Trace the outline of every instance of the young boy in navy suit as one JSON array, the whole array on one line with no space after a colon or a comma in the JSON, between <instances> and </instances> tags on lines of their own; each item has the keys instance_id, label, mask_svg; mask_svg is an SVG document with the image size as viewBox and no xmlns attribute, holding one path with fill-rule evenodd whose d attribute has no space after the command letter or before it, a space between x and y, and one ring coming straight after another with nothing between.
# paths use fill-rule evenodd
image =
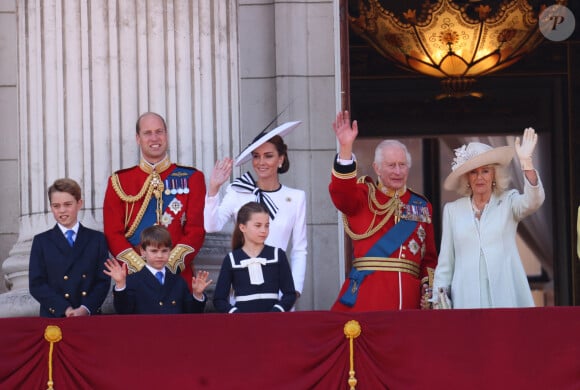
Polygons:
<instances>
[{"instance_id":1,"label":"young boy in navy suit","mask_svg":"<svg viewBox=\"0 0 580 390\"><path fill-rule=\"evenodd\" d=\"M34 237L31 250L29 268L29 289L31 294L40 304L40 317L68 317L98 314L110 288L110 279L103 273L104 263L108 256L108 247L103 233L83 226L78 220L78 214L83 204L80 185L72 179L63 178L55 181L47 191L52 213L57 223L55 227Z\"/></svg>"},{"instance_id":2,"label":"young boy in navy suit","mask_svg":"<svg viewBox=\"0 0 580 390\"><path fill-rule=\"evenodd\" d=\"M105 274L110 276L115 282L114 293L114 306L117 313L122 314L164 314L203 313L207 298L203 291L213 281L208 279L208 271L197 271L197 277L192 277L192 294L181 276L173 273L166 267L172 248L172 242L170 233L164 226L154 225L143 230L140 237L140 250L142 258L146 261L145 266L139 271L128 276L126 262L121 265L117 261L108 259L105 264Z\"/></svg>"}]
</instances>

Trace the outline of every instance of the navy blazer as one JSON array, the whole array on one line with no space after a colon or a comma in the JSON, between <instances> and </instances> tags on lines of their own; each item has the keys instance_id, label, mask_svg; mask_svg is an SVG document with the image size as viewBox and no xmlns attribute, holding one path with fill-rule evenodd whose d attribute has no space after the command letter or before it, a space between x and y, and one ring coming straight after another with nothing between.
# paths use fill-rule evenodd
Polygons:
<instances>
[{"instance_id":1,"label":"navy blazer","mask_svg":"<svg viewBox=\"0 0 580 390\"><path fill-rule=\"evenodd\" d=\"M172 314L195 313L203 313L207 299L204 294L204 301L201 302L194 298L189 290L185 281L180 275L173 274L169 269L165 268L165 280L162 286L152 273L145 267L138 272L128 275L125 289L121 291L114 291L114 306L117 313L122 314Z\"/></svg>"},{"instance_id":2,"label":"navy blazer","mask_svg":"<svg viewBox=\"0 0 580 390\"><path fill-rule=\"evenodd\" d=\"M76 308L82 305L88 308L91 314L98 314L110 288L110 278L104 274L104 264L108 256L108 249L104 233L80 225L72 248L59 227L55 225L53 229L46 231L35 236L32 243L29 267L29 289L31 294L40 304L40 316L47 317L63 317L68 306Z\"/></svg>"}]
</instances>

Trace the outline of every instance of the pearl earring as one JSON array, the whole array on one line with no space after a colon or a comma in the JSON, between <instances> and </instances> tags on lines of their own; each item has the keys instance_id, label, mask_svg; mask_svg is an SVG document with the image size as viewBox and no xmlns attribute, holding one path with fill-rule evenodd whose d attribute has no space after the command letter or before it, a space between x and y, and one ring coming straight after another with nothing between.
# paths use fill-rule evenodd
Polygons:
<instances>
[{"instance_id":1,"label":"pearl earring","mask_svg":"<svg viewBox=\"0 0 580 390\"><path fill-rule=\"evenodd\" d=\"M282 164L281 163L278 167L280 170L282 168Z\"/></svg>"}]
</instances>

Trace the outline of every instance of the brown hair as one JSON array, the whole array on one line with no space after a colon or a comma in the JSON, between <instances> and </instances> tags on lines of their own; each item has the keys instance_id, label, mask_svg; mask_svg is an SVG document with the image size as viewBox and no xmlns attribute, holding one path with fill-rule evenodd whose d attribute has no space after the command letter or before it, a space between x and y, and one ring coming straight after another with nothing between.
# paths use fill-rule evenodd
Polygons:
<instances>
[{"instance_id":1,"label":"brown hair","mask_svg":"<svg viewBox=\"0 0 580 390\"><path fill-rule=\"evenodd\" d=\"M267 210L260 203L254 202L248 202L243 206L239 209L237 216L235 226L232 237L232 250L238 249L242 247L244 243L244 237L238 225L246 225L251 218L253 214L259 213L263 213L268 214Z\"/></svg>"},{"instance_id":2,"label":"brown hair","mask_svg":"<svg viewBox=\"0 0 580 390\"><path fill-rule=\"evenodd\" d=\"M141 114L137 120L136 123L136 134L139 135L140 131L140 123L141 119L145 117L150 115L155 116L161 120L163 124L164 129L167 131L167 126L164 118L160 115L154 112L146 112L142 114Z\"/></svg>"},{"instance_id":3,"label":"brown hair","mask_svg":"<svg viewBox=\"0 0 580 390\"><path fill-rule=\"evenodd\" d=\"M172 248L172 241L171 236L168 230L164 226L160 225L154 225L144 229L141 233L140 238L140 245L143 250L150 246L157 247L157 248L162 247Z\"/></svg>"},{"instance_id":4,"label":"brown hair","mask_svg":"<svg viewBox=\"0 0 580 390\"><path fill-rule=\"evenodd\" d=\"M74 197L78 202L81 198L81 189L79 185L75 180L67 178L62 178L56 180L48 189L47 194L50 203L51 200L51 195L56 192L63 192L68 193Z\"/></svg>"},{"instance_id":5,"label":"brown hair","mask_svg":"<svg viewBox=\"0 0 580 390\"><path fill-rule=\"evenodd\" d=\"M290 163L288 158L287 151L288 147L284 142L282 136L276 135L266 142L272 143L275 147L279 155L285 157L281 167L276 171L281 174L282 174L288 171L290 167Z\"/></svg>"}]
</instances>

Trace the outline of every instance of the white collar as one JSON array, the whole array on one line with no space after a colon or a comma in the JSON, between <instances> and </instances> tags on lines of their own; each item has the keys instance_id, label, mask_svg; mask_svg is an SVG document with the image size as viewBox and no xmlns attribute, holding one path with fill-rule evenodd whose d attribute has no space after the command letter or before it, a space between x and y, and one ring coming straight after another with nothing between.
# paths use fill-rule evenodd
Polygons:
<instances>
[{"instance_id":1,"label":"white collar","mask_svg":"<svg viewBox=\"0 0 580 390\"><path fill-rule=\"evenodd\" d=\"M63 234L64 235L66 235L66 232L69 230L73 230L75 234L75 237L78 233L78 231L80 226L80 222L78 220L73 227L69 229L59 223L56 223Z\"/></svg>"},{"instance_id":2,"label":"white collar","mask_svg":"<svg viewBox=\"0 0 580 390\"><path fill-rule=\"evenodd\" d=\"M157 272L162 272L162 273L165 278L165 270L166 272L165 266L163 269L159 270L152 267L148 264L145 264L146 268L155 276Z\"/></svg>"}]
</instances>

